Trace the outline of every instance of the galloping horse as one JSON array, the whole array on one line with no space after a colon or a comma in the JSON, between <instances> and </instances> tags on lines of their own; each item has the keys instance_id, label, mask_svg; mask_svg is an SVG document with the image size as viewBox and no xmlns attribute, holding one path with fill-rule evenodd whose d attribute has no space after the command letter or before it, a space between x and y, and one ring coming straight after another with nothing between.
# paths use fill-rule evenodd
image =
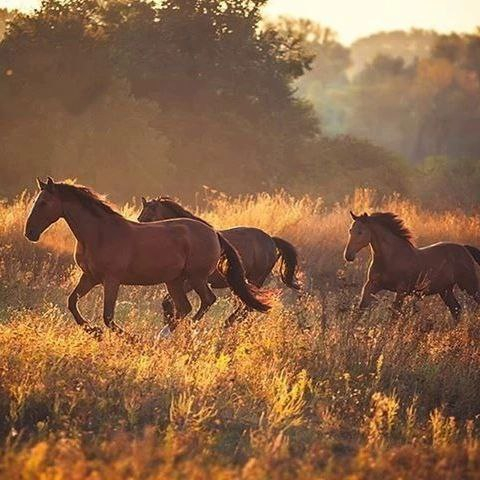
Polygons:
<instances>
[{"instance_id":1,"label":"galloping horse","mask_svg":"<svg viewBox=\"0 0 480 480\"><path fill-rule=\"evenodd\" d=\"M469 294L480 304L480 270L478 265L480 258L480 251L474 247L444 242L416 249L411 240L411 234L399 217L392 213L379 213L356 215L350 212L353 222L350 231L350 237L344 253L345 260L352 262L360 250L370 244L372 252L372 260L369 268L367 280L363 287L360 309L368 308L376 293L385 290L396 292L394 307L399 310L405 298L409 294L421 296L438 294L450 310L452 316L457 322L461 312L461 307L454 294L455 285Z\"/></svg>"},{"instance_id":2,"label":"galloping horse","mask_svg":"<svg viewBox=\"0 0 480 480\"><path fill-rule=\"evenodd\" d=\"M295 280L295 272L298 263L296 250L294 246L285 240L278 237L272 237L260 229L248 227L238 227L220 231L221 235L225 238L236 248L244 264L246 276L249 282L257 287L261 287L280 257L282 261L280 269L281 278L284 284L293 289L299 290L299 286ZM148 201L142 196L142 210L138 218L138 222L149 222L177 218L191 218L210 225L202 219L196 216L168 197L162 197ZM214 288L219 289L227 287L224 276L217 270L209 278L210 285ZM240 306L230 317L227 323L239 318L248 311ZM168 296L163 301L164 312L168 316L171 311L170 300Z\"/></svg>"},{"instance_id":3,"label":"galloping horse","mask_svg":"<svg viewBox=\"0 0 480 480\"><path fill-rule=\"evenodd\" d=\"M77 301L97 285L102 283L104 290L104 309L103 316L106 326L119 333L125 333L113 320L119 285L152 285L165 283L175 306L174 319L171 326L190 313L192 307L185 293L185 281L200 295L201 304L193 319L199 320L217 298L206 281L216 268L223 252L226 258L226 281L235 294L251 308L264 312L269 309L269 305L253 292L246 280L241 260L229 241L206 224L190 219L180 219L144 224L127 220L96 194L86 187L53 181L49 176L47 183L37 180L40 190L26 222L25 234L28 239L34 242L38 241L42 232L59 219L64 218L77 240L75 260L83 273L77 285L69 296L68 306L77 323L91 333L98 334L100 330L90 326L77 309Z\"/></svg>"}]
</instances>

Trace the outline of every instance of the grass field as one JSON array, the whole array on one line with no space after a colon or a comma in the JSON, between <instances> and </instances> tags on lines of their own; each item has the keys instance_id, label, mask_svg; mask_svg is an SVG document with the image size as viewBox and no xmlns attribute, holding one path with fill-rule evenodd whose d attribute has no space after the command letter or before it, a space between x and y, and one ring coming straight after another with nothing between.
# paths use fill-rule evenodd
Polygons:
<instances>
[{"instance_id":1,"label":"grass field","mask_svg":"<svg viewBox=\"0 0 480 480\"><path fill-rule=\"evenodd\" d=\"M480 322L471 302L461 297L467 308L461 322L455 327L439 299L422 300L419 310L396 320L388 307L391 298L386 294L369 314L359 317L354 313L369 255L367 251L347 267L342 258L349 221L348 210L391 210L402 216L413 230L418 245L446 239L479 246L480 218L459 212L428 212L401 198L377 199L371 191L359 191L344 204L329 209L314 199L265 194L233 201L217 194L201 214L219 228L236 225L256 225L299 246L304 293L300 296L286 290L274 279L269 285L275 292L274 307L269 315L251 314L245 322L225 330L221 323L235 305L225 294L198 326L183 322L170 339L154 341L162 325L161 309L162 288L123 288L115 317L129 331L141 335L142 343L131 345L111 333L98 342L77 328L66 308L66 298L79 274L72 261L73 239L63 223L54 226L36 246L23 238L23 226L29 202L28 195L0 206L0 477L6 479L228 479L247 478L362 479L367 478L432 479L480 478ZM85 314L100 324L101 291L97 289L81 303ZM136 210L127 204L122 213L134 218Z\"/></svg>"}]
</instances>

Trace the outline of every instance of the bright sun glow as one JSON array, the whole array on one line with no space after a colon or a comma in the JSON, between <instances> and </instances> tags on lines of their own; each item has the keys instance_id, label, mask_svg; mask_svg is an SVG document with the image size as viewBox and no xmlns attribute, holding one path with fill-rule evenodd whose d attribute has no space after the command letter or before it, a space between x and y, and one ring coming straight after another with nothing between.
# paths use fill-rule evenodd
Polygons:
<instances>
[{"instance_id":1,"label":"bright sun glow","mask_svg":"<svg viewBox=\"0 0 480 480\"><path fill-rule=\"evenodd\" d=\"M472 32L480 23L480 2L476 0L393 0L389 1L381 0L337 0L333 1L313 0L271 0L265 9L267 15L277 16L287 14L293 16L311 18L325 26L329 26L337 32L340 40L345 43L350 43L356 39L380 31L415 28L426 29L432 29L443 32L457 31Z\"/></svg>"}]
</instances>

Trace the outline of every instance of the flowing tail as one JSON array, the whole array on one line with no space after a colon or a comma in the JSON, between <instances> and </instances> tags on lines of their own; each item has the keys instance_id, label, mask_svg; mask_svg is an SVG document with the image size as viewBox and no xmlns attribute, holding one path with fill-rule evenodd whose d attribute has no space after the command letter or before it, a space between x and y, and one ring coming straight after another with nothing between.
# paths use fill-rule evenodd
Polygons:
<instances>
[{"instance_id":1,"label":"flowing tail","mask_svg":"<svg viewBox=\"0 0 480 480\"><path fill-rule=\"evenodd\" d=\"M287 241L278 237L272 237L280 254L281 259L280 274L283 283L289 287L296 290L300 290L300 286L295 279L295 271L298 265L298 256L295 247Z\"/></svg>"},{"instance_id":2,"label":"flowing tail","mask_svg":"<svg viewBox=\"0 0 480 480\"><path fill-rule=\"evenodd\" d=\"M480 249L477 248L473 246L468 245L464 245L464 246L469 252L476 262L480 265Z\"/></svg>"},{"instance_id":3,"label":"flowing tail","mask_svg":"<svg viewBox=\"0 0 480 480\"><path fill-rule=\"evenodd\" d=\"M244 267L241 259L238 253L231 243L226 240L219 232L217 234L226 259L226 267L224 272L223 272L230 287L234 293L236 295L250 308L263 312L267 312L271 307L264 298L263 299L259 291L247 283Z\"/></svg>"}]
</instances>

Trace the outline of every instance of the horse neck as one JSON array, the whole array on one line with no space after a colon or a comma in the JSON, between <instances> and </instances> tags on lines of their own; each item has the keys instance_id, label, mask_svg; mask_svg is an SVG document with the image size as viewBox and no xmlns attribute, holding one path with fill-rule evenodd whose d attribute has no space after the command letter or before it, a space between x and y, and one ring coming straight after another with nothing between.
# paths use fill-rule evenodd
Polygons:
<instances>
[{"instance_id":1,"label":"horse neck","mask_svg":"<svg viewBox=\"0 0 480 480\"><path fill-rule=\"evenodd\" d=\"M182 218L182 215L181 215L172 208L163 206L163 213L164 211L163 219L173 219Z\"/></svg>"},{"instance_id":2,"label":"horse neck","mask_svg":"<svg viewBox=\"0 0 480 480\"><path fill-rule=\"evenodd\" d=\"M394 258L399 256L407 256L414 255L414 248L412 244L406 240L398 237L383 227L378 225L373 225L371 228L372 239L370 243L374 261L383 263L385 260L389 263Z\"/></svg>"},{"instance_id":3,"label":"horse neck","mask_svg":"<svg viewBox=\"0 0 480 480\"><path fill-rule=\"evenodd\" d=\"M98 209L98 216L93 213L79 202L69 201L64 203L63 214L64 218L78 242L87 245L95 242L98 237L99 232L104 231L109 223L106 222L106 217L115 218L111 215Z\"/></svg>"}]
</instances>

